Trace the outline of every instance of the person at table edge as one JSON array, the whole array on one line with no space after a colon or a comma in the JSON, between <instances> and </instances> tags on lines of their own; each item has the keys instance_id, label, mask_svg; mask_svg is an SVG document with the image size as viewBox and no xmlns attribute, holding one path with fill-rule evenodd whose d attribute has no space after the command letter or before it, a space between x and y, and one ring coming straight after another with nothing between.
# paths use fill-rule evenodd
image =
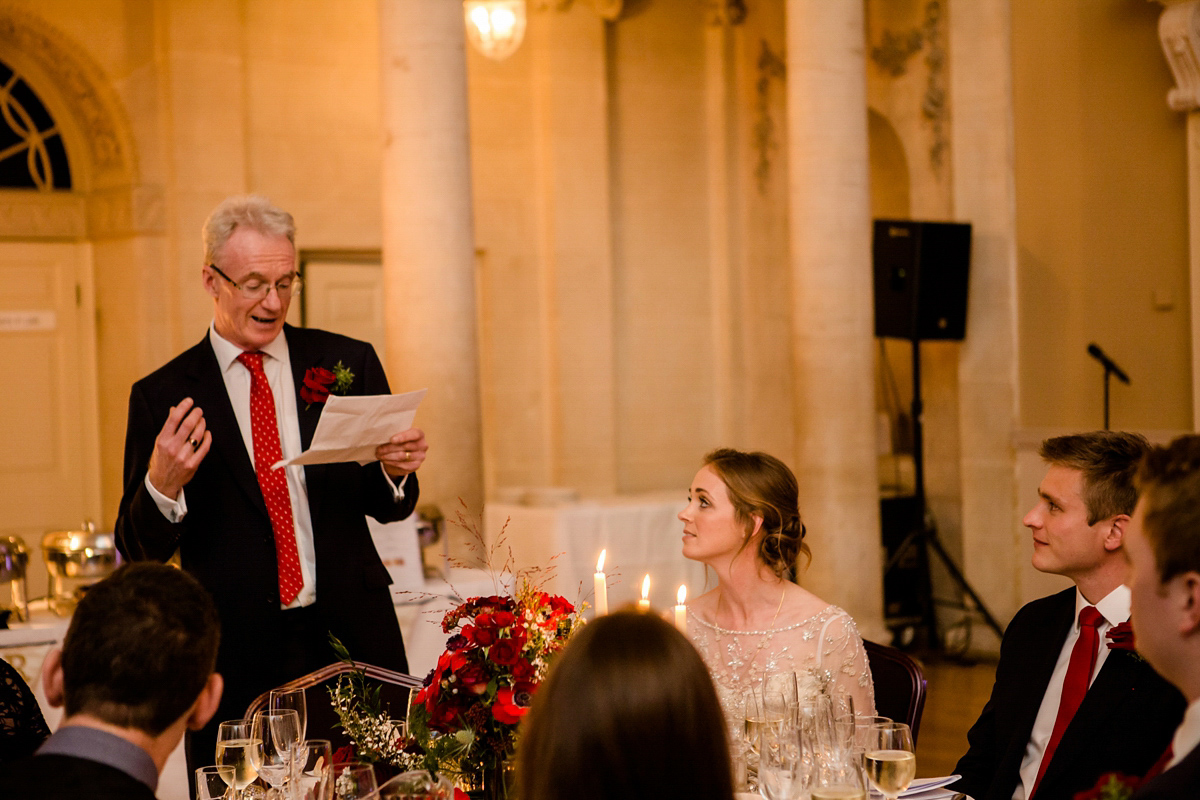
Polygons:
<instances>
[{"instance_id":1,"label":"person at table edge","mask_svg":"<svg viewBox=\"0 0 1200 800\"><path fill-rule=\"evenodd\" d=\"M1132 651L1121 647L1130 613L1130 591L1123 583L1127 571L1122 542L1138 497L1132 477L1149 443L1137 434L1100 431L1044 440L1039 453L1049 466L1038 490L1039 500L1023 519L1035 544L1031 563L1039 571L1066 576L1076 585L1059 593L1027 603L1012 619L1003 638L994 687L986 706L968 734L969 749L954 769L963 779L948 787L979 800L1070 800L1076 793L1091 789L1102 774L1112 771L1141 776L1160 758L1185 707L1181 695Z\"/></svg>"},{"instance_id":2,"label":"person at table edge","mask_svg":"<svg viewBox=\"0 0 1200 800\"><path fill-rule=\"evenodd\" d=\"M124 488L116 528L119 549L129 559L167 560L178 549L181 565L212 593L218 608L223 632L216 669L226 678L220 710L206 728L187 737L188 768L212 763L217 722L240 717L258 694L337 660L328 642L331 632L344 642L355 659L406 673L407 663L389 588L390 578L375 549L364 514L384 523L404 519L413 511L419 492L416 474L428 447L419 429L398 432L375 452L378 461L362 466L351 462L270 469L277 460L297 456L310 444L330 388L349 395L377 395L391 392L382 365L370 344L328 332L285 325L289 305L299 291L293 217L260 196L226 198L204 224L203 288L213 299L213 321L200 342L131 387L125 451ZM327 384L330 372L342 375L341 386Z\"/></svg>"}]
</instances>

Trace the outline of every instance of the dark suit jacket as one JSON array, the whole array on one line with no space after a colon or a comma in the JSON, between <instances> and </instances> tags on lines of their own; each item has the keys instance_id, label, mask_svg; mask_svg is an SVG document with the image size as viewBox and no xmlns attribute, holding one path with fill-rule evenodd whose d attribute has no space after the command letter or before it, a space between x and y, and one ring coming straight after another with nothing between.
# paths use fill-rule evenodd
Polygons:
<instances>
[{"instance_id":1,"label":"dark suit jacket","mask_svg":"<svg viewBox=\"0 0 1200 800\"><path fill-rule=\"evenodd\" d=\"M1134 793L1133 800L1192 800L1200 796L1200 747L1196 747L1176 765L1147 782Z\"/></svg>"},{"instance_id":2,"label":"dark suit jacket","mask_svg":"<svg viewBox=\"0 0 1200 800\"><path fill-rule=\"evenodd\" d=\"M1040 784L1035 800L1071 800L1076 792L1091 789L1101 774L1112 771L1141 776L1152 766L1167 747L1186 707L1182 696L1139 657L1125 650L1111 651L1062 738ZM954 770L964 777L950 788L980 800L1010 800L1019 780L1019 770L1037 713L1064 642L1074 622L1076 589L1072 588L1025 605L1012 620L1005 633L991 697L968 734L969 748Z\"/></svg>"},{"instance_id":3,"label":"dark suit jacket","mask_svg":"<svg viewBox=\"0 0 1200 800\"><path fill-rule=\"evenodd\" d=\"M207 334L202 341L132 387L125 453L125 487L116 528L120 549L128 559L167 560L178 547L183 568L193 574L213 595L220 613L223 631L216 669L225 677L225 693L216 720L239 718L252 700L266 690L299 676L282 673L276 655L287 630L280 605L274 538L266 506ZM353 462L305 466L316 563L316 606L321 626L341 638L354 658L406 673L407 666L389 589L390 577L375 549L363 514L385 522L403 519L413 511L419 491L415 473L407 479L404 499L398 504L378 462L361 466ZM201 408L213 439L212 448L184 490L188 513L179 524L166 520L143 484L154 442L171 408L188 396ZM339 360L355 374L349 395L384 394L390 391L381 363L370 344L323 331L285 327L297 400L302 447L309 447L324 404L305 405L299 392L306 371L315 366L331 370ZM337 661L330 648L328 663Z\"/></svg>"},{"instance_id":4,"label":"dark suit jacket","mask_svg":"<svg viewBox=\"0 0 1200 800\"><path fill-rule=\"evenodd\" d=\"M25 800L148 800L154 800L155 794L149 787L120 770L97 761L66 755L46 754L33 756L0 769L0 797Z\"/></svg>"}]
</instances>

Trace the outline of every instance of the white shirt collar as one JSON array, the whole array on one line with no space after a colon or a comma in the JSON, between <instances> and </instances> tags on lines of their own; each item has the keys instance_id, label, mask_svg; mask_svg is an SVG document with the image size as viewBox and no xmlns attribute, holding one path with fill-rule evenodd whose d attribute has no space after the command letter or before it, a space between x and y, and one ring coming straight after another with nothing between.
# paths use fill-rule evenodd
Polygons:
<instances>
[{"instance_id":1,"label":"white shirt collar","mask_svg":"<svg viewBox=\"0 0 1200 800\"><path fill-rule=\"evenodd\" d=\"M1129 620L1131 605L1131 593L1128 587L1122 584L1112 590L1109 594L1094 605L1110 626L1115 626ZM1078 629L1079 621L1079 613L1090 604L1077 588L1076 593L1075 628Z\"/></svg>"},{"instance_id":2,"label":"white shirt collar","mask_svg":"<svg viewBox=\"0 0 1200 800\"><path fill-rule=\"evenodd\" d=\"M1186 710L1182 721L1173 738L1172 747L1172 758L1168 765L1168 769L1184 759L1200 742L1200 699L1189 704Z\"/></svg>"},{"instance_id":3,"label":"white shirt collar","mask_svg":"<svg viewBox=\"0 0 1200 800\"><path fill-rule=\"evenodd\" d=\"M226 372L237 360L244 350L223 337L215 330L215 321L210 323L209 338L222 373ZM278 360L285 364L289 363L289 354L285 335L281 329L280 334L270 343L259 351L274 359Z\"/></svg>"}]
</instances>

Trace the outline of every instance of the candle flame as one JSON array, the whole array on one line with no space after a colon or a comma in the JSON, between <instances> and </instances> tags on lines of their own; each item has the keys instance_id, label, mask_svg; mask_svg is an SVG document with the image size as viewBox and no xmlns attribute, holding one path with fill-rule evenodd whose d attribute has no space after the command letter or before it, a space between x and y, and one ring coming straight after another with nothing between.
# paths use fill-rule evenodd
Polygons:
<instances>
[{"instance_id":1,"label":"candle flame","mask_svg":"<svg viewBox=\"0 0 1200 800\"><path fill-rule=\"evenodd\" d=\"M596 572L599 573L603 572L603 566L605 561L606 553L606 549L602 549L601 553L598 559L596 567Z\"/></svg>"},{"instance_id":2,"label":"candle flame","mask_svg":"<svg viewBox=\"0 0 1200 800\"><path fill-rule=\"evenodd\" d=\"M677 594L677 605L684 605L686 599L687 589L686 585L680 585Z\"/></svg>"},{"instance_id":3,"label":"candle flame","mask_svg":"<svg viewBox=\"0 0 1200 800\"><path fill-rule=\"evenodd\" d=\"M647 600L648 598L650 583L650 577L647 573L643 581L642 585L642 589L641 596L643 600Z\"/></svg>"}]
</instances>

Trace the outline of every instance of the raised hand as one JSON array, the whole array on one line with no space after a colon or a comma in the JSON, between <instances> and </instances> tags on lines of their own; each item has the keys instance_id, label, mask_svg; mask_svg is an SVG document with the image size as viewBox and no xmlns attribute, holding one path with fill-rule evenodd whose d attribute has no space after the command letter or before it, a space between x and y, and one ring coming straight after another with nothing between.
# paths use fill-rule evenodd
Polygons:
<instances>
[{"instance_id":1,"label":"raised hand","mask_svg":"<svg viewBox=\"0 0 1200 800\"><path fill-rule=\"evenodd\" d=\"M424 461L428 447L424 433L419 429L413 428L393 436L389 442L377 448L375 454L388 474L394 477L400 477L416 471Z\"/></svg>"},{"instance_id":2,"label":"raised hand","mask_svg":"<svg viewBox=\"0 0 1200 800\"><path fill-rule=\"evenodd\" d=\"M211 447L212 434L207 431L202 409L195 407L192 398L186 398L177 405L172 407L166 421L156 439L148 470L150 483L167 498L177 499L180 491L191 479Z\"/></svg>"}]
</instances>

